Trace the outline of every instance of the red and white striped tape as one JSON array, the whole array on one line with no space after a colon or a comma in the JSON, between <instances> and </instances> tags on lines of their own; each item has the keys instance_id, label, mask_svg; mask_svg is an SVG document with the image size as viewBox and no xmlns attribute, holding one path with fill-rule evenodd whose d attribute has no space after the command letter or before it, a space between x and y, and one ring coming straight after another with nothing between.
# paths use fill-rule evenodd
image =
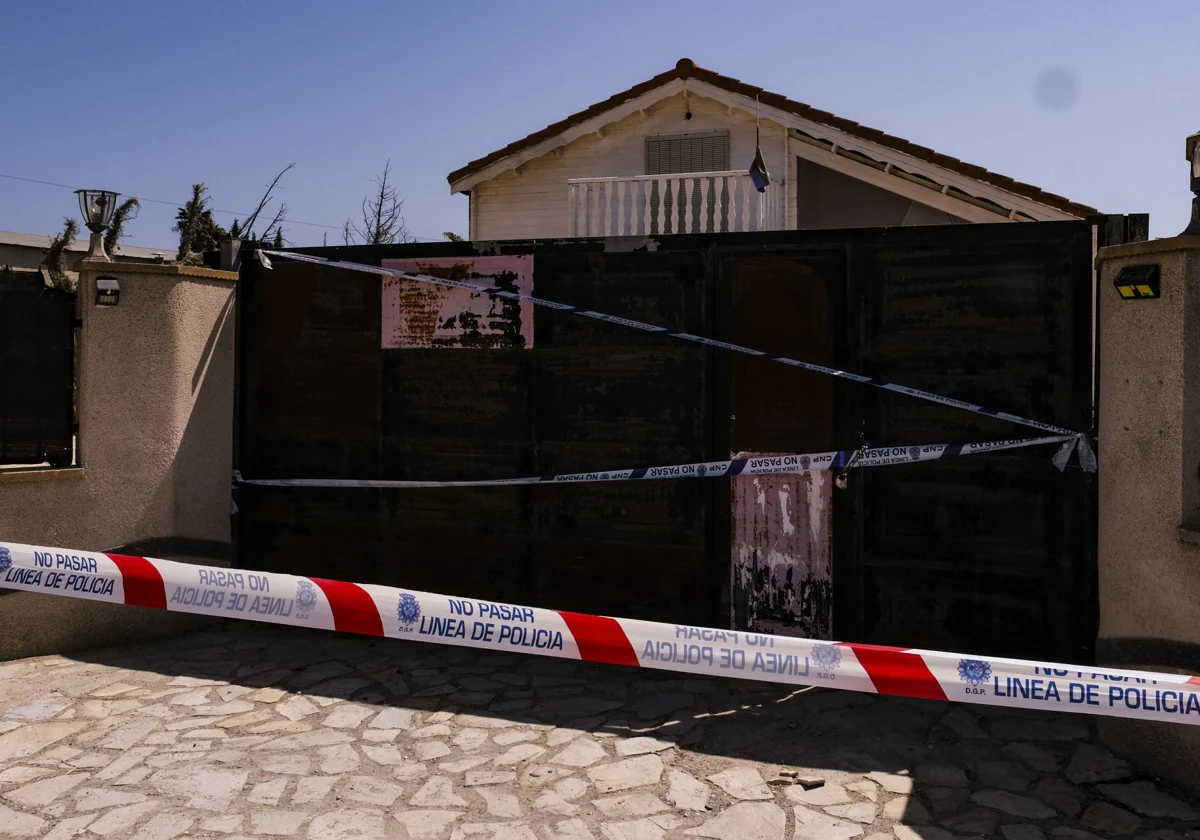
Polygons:
<instances>
[{"instance_id":1,"label":"red and white striped tape","mask_svg":"<svg viewBox=\"0 0 1200 840\"><path fill-rule=\"evenodd\" d=\"M158 559L0 542L0 587L152 608L402 639L668 670L694 674L1022 708L1045 709L1200 725L1200 677L1055 664L848 643L839 643L589 615L318 578L192 565Z\"/></svg>"}]
</instances>

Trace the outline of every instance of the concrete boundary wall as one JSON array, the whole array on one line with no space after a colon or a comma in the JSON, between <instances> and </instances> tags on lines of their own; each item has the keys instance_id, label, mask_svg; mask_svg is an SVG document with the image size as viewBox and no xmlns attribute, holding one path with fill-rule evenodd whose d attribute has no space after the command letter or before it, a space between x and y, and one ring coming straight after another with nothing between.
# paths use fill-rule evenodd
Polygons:
<instances>
[{"instance_id":1,"label":"concrete boundary wall","mask_svg":"<svg viewBox=\"0 0 1200 840\"><path fill-rule=\"evenodd\" d=\"M6 539L105 551L162 539L157 554L179 560L228 561L233 412L234 272L178 265L80 262L79 298L82 324L79 378L80 467L0 470L0 531ZM165 614L0 590L0 660L145 639L195 625ZM122 286L118 306L95 306L96 277L115 276Z\"/></svg>"},{"instance_id":2,"label":"concrete boundary wall","mask_svg":"<svg viewBox=\"0 0 1200 840\"><path fill-rule=\"evenodd\" d=\"M1104 248L1099 253L1100 280L1099 546L1100 633L1097 645L1098 665L1200 674L1200 237L1178 237ZM1200 794L1200 729L1107 719L1100 724L1101 736L1142 766ZM1161 298L1123 300L1113 284L1123 267L1158 265L1161 277Z\"/></svg>"}]
</instances>

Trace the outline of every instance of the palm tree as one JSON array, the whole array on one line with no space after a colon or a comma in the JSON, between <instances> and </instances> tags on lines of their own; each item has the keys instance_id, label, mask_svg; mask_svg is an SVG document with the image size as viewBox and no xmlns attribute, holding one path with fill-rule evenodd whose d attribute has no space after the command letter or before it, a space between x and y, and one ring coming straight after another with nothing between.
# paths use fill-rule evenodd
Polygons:
<instances>
[{"instance_id":1,"label":"palm tree","mask_svg":"<svg viewBox=\"0 0 1200 840\"><path fill-rule=\"evenodd\" d=\"M114 254L124 233L124 226L137 217L141 202L135 197L131 197L119 205L114 214L111 223L104 236L104 248L110 255Z\"/></svg>"},{"instance_id":2,"label":"palm tree","mask_svg":"<svg viewBox=\"0 0 1200 840\"><path fill-rule=\"evenodd\" d=\"M71 246L78 234L78 225L74 218L66 217L64 221L64 229L60 234L54 237L46 251L43 263L46 267L52 283L57 288L69 291L74 288L74 284L66 273L65 254L66 249Z\"/></svg>"},{"instance_id":3,"label":"palm tree","mask_svg":"<svg viewBox=\"0 0 1200 840\"><path fill-rule=\"evenodd\" d=\"M179 263L196 259L192 255L216 248L221 241L228 237L228 233L214 221L212 210L208 205L209 199L207 188L204 182L192 185L192 198L176 212L176 223L172 229L180 234L180 241L178 257Z\"/></svg>"}]
</instances>

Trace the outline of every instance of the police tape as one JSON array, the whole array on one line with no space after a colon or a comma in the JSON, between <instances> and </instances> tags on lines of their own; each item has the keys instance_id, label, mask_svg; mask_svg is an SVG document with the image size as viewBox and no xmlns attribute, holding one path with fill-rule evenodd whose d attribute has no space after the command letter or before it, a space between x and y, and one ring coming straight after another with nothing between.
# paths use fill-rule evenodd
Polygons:
<instances>
[{"instance_id":1,"label":"police tape","mask_svg":"<svg viewBox=\"0 0 1200 840\"><path fill-rule=\"evenodd\" d=\"M1049 663L807 639L591 615L317 578L193 565L152 558L0 542L0 587L120 604L414 641L650 668L692 674L1017 708L1061 711L1200 725L1200 677Z\"/></svg>"},{"instance_id":2,"label":"police tape","mask_svg":"<svg viewBox=\"0 0 1200 840\"><path fill-rule=\"evenodd\" d=\"M915 463L1064 442L1071 436L1060 436L962 444L943 444L872 448L816 453L747 457L721 461L502 479L434 481L331 479L247 479L235 470L233 484L284 487L361 488L392 489L488 487L553 483L579 483L778 474L791 474Z\"/></svg>"},{"instance_id":3,"label":"police tape","mask_svg":"<svg viewBox=\"0 0 1200 840\"><path fill-rule=\"evenodd\" d=\"M758 357L817 373L832 376L983 415L993 417L1051 433L1070 436L1053 460L1060 470L1064 469L1072 453L1077 451L1080 465L1087 472L1096 472L1095 453L1086 434L1012 414L989 409L976 404L838 369L797 360L738 345L642 322L522 294L511 289L448 279L400 270L337 260L300 253L261 249L254 253L265 268L272 268L268 255L343 269L469 290L494 297L520 301L669 337Z\"/></svg>"}]
</instances>

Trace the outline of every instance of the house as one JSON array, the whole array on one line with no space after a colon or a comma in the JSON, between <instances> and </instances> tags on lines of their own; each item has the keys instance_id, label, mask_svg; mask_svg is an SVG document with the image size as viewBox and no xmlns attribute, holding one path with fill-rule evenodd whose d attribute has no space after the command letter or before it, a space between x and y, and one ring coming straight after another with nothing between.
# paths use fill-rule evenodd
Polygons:
<instances>
[{"instance_id":1,"label":"house","mask_svg":"<svg viewBox=\"0 0 1200 840\"><path fill-rule=\"evenodd\" d=\"M1082 219L1098 210L696 65L685 57L674 68L473 161L448 175L451 191L468 195L471 240L820 228ZM747 170L755 156L756 133L770 179L764 193L756 190Z\"/></svg>"},{"instance_id":2,"label":"house","mask_svg":"<svg viewBox=\"0 0 1200 840\"><path fill-rule=\"evenodd\" d=\"M53 237L45 234L32 234L0 230L0 267L35 269L40 268ZM112 256L115 261L149 263L173 260L176 252L174 248L162 248L154 249L121 244ZM65 267L71 273L88 250L89 242L86 232L76 239L65 249L64 259Z\"/></svg>"}]
</instances>

